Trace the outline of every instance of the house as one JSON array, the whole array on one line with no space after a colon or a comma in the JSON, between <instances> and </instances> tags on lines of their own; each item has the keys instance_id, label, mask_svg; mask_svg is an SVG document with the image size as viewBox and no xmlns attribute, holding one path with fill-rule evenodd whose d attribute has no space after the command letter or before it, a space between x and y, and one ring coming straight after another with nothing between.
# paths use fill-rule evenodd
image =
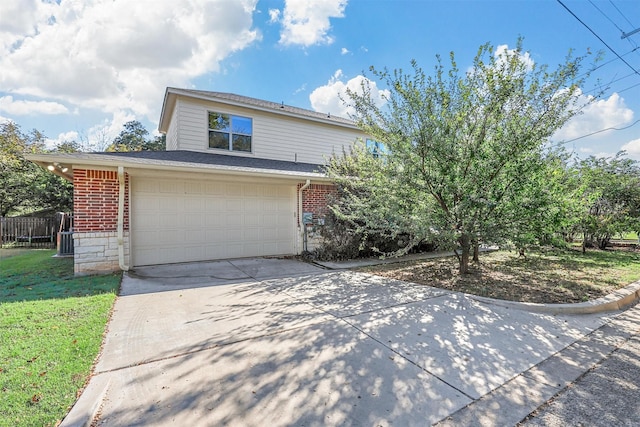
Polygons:
<instances>
[{"instance_id":1,"label":"house","mask_svg":"<svg viewBox=\"0 0 640 427\"><path fill-rule=\"evenodd\" d=\"M321 218L326 210L326 197L334 188L321 169L329 155L349 149L354 141L365 136L350 120L312 111L227 93L167 88L158 129L166 135L167 150L163 152L89 153L30 155L30 160L74 182L74 252L76 274L92 274L147 265L245 257L299 254L305 249L303 217Z\"/></svg>"}]
</instances>

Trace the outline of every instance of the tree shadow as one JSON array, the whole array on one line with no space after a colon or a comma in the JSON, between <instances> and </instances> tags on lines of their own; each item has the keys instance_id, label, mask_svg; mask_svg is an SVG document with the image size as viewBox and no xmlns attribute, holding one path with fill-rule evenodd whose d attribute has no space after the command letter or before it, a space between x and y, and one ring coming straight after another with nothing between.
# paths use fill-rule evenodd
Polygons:
<instances>
[{"instance_id":1,"label":"tree shadow","mask_svg":"<svg viewBox=\"0 0 640 427\"><path fill-rule=\"evenodd\" d=\"M119 299L132 305L127 309L116 306L103 355L118 363L97 365L98 375L109 375L111 384L101 411L103 425L319 425L427 425L438 421L575 341L602 323L597 316L547 316L482 304L463 295L361 273L333 272L322 274L206 288L137 295ZM127 339L114 339L121 331Z\"/></svg>"}]
</instances>

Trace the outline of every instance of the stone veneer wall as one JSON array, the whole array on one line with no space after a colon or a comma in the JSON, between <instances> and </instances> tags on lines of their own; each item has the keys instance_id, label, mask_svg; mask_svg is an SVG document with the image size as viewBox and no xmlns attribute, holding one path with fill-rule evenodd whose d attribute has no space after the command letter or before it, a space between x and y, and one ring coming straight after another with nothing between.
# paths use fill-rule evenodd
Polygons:
<instances>
[{"instance_id":1,"label":"stone veneer wall","mask_svg":"<svg viewBox=\"0 0 640 427\"><path fill-rule=\"evenodd\" d=\"M117 233L117 221L119 188L117 172L113 171L74 169L74 270L76 275L96 274L117 271L119 270ZM128 263L129 255L129 179L126 175L124 222L124 241L125 263Z\"/></svg>"},{"instance_id":2,"label":"stone veneer wall","mask_svg":"<svg viewBox=\"0 0 640 427\"><path fill-rule=\"evenodd\" d=\"M313 225L307 227L307 250L311 251L317 247L322 241L320 236L319 229L322 225L324 218L328 211L327 202L328 204L328 197L336 191L336 187L332 184L312 184L302 191L302 213L309 212L313 213ZM298 190L305 184L298 184Z\"/></svg>"},{"instance_id":3,"label":"stone veneer wall","mask_svg":"<svg viewBox=\"0 0 640 427\"><path fill-rule=\"evenodd\" d=\"M76 275L100 274L118 271L119 267L118 249L117 232L111 231L109 232L88 232L80 233L74 232L74 271ZM125 263L128 263L129 255L129 232L124 232L124 247Z\"/></svg>"}]
</instances>

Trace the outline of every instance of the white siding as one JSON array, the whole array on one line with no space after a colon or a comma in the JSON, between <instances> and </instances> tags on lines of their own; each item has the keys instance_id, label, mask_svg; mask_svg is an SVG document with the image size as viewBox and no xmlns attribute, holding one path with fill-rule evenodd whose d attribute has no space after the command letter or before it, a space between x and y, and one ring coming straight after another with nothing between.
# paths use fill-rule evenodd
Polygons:
<instances>
[{"instance_id":1,"label":"white siding","mask_svg":"<svg viewBox=\"0 0 640 427\"><path fill-rule=\"evenodd\" d=\"M245 108L231 107L214 103L182 98L178 98L169 129L176 127L174 123L177 119L177 149L247 156L277 160L294 161L305 163L321 164L334 153L341 153L343 148L348 149L356 139L366 137L361 132L337 125L332 125ZM253 118L252 153L239 153L208 148L208 111L222 112Z\"/></svg>"},{"instance_id":2,"label":"white siding","mask_svg":"<svg viewBox=\"0 0 640 427\"><path fill-rule=\"evenodd\" d=\"M179 105L177 105L173 112L171 120L166 136L166 150L178 150L178 125L177 116L178 118Z\"/></svg>"}]
</instances>

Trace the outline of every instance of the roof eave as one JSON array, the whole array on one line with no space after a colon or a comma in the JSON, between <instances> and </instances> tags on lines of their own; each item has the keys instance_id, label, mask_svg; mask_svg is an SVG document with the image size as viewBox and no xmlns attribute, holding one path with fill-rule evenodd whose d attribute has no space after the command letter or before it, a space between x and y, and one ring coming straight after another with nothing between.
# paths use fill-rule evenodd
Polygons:
<instances>
[{"instance_id":1,"label":"roof eave","mask_svg":"<svg viewBox=\"0 0 640 427\"><path fill-rule=\"evenodd\" d=\"M46 155L27 155L26 158L46 169L48 165L56 163L63 164L68 167L70 173L64 174L56 169L53 172L73 182L73 169L94 168L99 167L106 170L116 170L119 165L129 169L148 170L155 170L188 173L200 173L284 179L291 180L301 180L312 179L316 181L328 182L332 181L325 174L317 172L303 172L272 169L215 165L207 165L195 163L168 161L149 161L141 162L134 158L109 159L72 157L72 155L61 155L50 154Z\"/></svg>"},{"instance_id":2,"label":"roof eave","mask_svg":"<svg viewBox=\"0 0 640 427\"><path fill-rule=\"evenodd\" d=\"M198 94L174 88L168 88L165 97L165 102L170 94L173 94L172 104L171 108L175 107L175 96L180 96L228 105L236 107L240 107L259 111L282 115L289 117L346 128L354 130L360 130L356 124L338 122L329 118L325 119L300 114L284 109L274 109L253 105L213 96L207 96L203 94ZM163 104L163 111L161 117L161 124L163 119L166 120L165 107Z\"/></svg>"}]
</instances>

